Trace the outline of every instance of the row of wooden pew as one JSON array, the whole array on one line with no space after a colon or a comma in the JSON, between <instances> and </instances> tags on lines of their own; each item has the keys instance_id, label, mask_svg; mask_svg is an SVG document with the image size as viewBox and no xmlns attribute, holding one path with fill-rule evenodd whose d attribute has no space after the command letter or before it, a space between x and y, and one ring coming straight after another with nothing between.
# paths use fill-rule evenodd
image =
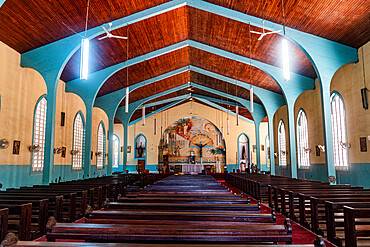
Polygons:
<instances>
[{"instance_id":1,"label":"row of wooden pew","mask_svg":"<svg viewBox=\"0 0 370 247\"><path fill-rule=\"evenodd\" d=\"M142 243L152 246L152 244L174 244L178 246L193 244L209 244L216 245L221 243L232 244L273 244L279 242L292 243L292 235L290 221L286 221L284 225L277 225L275 213L267 214L261 214L259 203L251 204L249 199L235 195L210 176L204 175L193 176L189 175L168 177L142 189L135 186L130 187L114 201L106 202L103 210L94 210L88 214L85 223L56 223L50 226L46 236L48 241L53 242L61 239L65 240L77 239L89 242L111 242ZM318 240L316 246L324 246L322 241Z\"/></svg>"},{"instance_id":2,"label":"row of wooden pew","mask_svg":"<svg viewBox=\"0 0 370 247\"><path fill-rule=\"evenodd\" d=\"M46 224L50 216L54 216L59 222L72 222L85 216L85 213L88 208L99 209L103 207L104 202L107 198L114 200L120 193L124 193L124 188L128 185L140 180L137 175L127 174L118 174L118 175L59 183L47 185L38 185L31 187L23 187L16 189L8 189L5 191L0 191L0 243L8 232L12 232L16 234L20 240L32 240L46 234Z\"/></svg>"},{"instance_id":3,"label":"row of wooden pew","mask_svg":"<svg viewBox=\"0 0 370 247\"><path fill-rule=\"evenodd\" d=\"M352 187L348 185L332 185L320 182L259 174L228 174L225 179L229 183L244 192L259 200L268 203L269 207L309 229L318 235L325 236L327 240L341 247L344 239L346 247L358 246L359 245L370 246L370 190L359 187Z\"/></svg>"}]
</instances>

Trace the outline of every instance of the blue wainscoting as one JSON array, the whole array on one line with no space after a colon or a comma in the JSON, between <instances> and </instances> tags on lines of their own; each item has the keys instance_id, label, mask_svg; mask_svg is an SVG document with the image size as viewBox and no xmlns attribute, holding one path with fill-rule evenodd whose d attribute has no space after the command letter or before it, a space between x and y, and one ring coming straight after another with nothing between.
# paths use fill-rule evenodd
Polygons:
<instances>
[{"instance_id":1,"label":"blue wainscoting","mask_svg":"<svg viewBox=\"0 0 370 247\"><path fill-rule=\"evenodd\" d=\"M344 184L349 184L353 186L362 186L365 188L370 188L370 177L369 179L370 173L370 163L351 163L350 165L350 169L348 172L342 171L337 171L337 183Z\"/></svg>"},{"instance_id":2,"label":"blue wainscoting","mask_svg":"<svg viewBox=\"0 0 370 247\"><path fill-rule=\"evenodd\" d=\"M35 184L41 184L42 182L42 173L32 173L31 175L31 166L29 165L0 165L0 182L2 186L1 190L5 190L7 188L18 188L22 186L31 186Z\"/></svg>"},{"instance_id":3,"label":"blue wainscoting","mask_svg":"<svg viewBox=\"0 0 370 247\"><path fill-rule=\"evenodd\" d=\"M279 176L290 177L291 177L291 168L290 164L288 164L285 166L279 166L279 164L275 164L275 175Z\"/></svg>"},{"instance_id":4,"label":"blue wainscoting","mask_svg":"<svg viewBox=\"0 0 370 247\"><path fill-rule=\"evenodd\" d=\"M326 164L311 164L309 169L298 169L298 178L311 180L324 182L328 182L328 173L327 169Z\"/></svg>"}]
</instances>

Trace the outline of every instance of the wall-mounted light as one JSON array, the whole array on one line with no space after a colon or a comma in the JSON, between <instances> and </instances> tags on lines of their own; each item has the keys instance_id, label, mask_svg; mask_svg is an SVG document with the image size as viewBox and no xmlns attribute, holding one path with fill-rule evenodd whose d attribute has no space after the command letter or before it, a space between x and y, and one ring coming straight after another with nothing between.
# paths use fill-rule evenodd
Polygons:
<instances>
[{"instance_id":1,"label":"wall-mounted light","mask_svg":"<svg viewBox=\"0 0 370 247\"><path fill-rule=\"evenodd\" d=\"M40 151L41 149L40 145L38 144L34 144L36 145L33 145L29 147L29 151L32 152L36 153Z\"/></svg>"},{"instance_id":2,"label":"wall-mounted light","mask_svg":"<svg viewBox=\"0 0 370 247\"><path fill-rule=\"evenodd\" d=\"M63 148L61 147L57 147L59 148L54 148L54 154L60 154L62 152Z\"/></svg>"},{"instance_id":3,"label":"wall-mounted light","mask_svg":"<svg viewBox=\"0 0 370 247\"><path fill-rule=\"evenodd\" d=\"M319 148L321 152L325 152L325 146L323 145L318 145L317 147Z\"/></svg>"},{"instance_id":4,"label":"wall-mounted light","mask_svg":"<svg viewBox=\"0 0 370 247\"><path fill-rule=\"evenodd\" d=\"M80 79L82 80L86 80L88 77L88 69L89 51L89 39L82 39L81 46L81 57L80 74Z\"/></svg>"},{"instance_id":5,"label":"wall-mounted light","mask_svg":"<svg viewBox=\"0 0 370 247\"><path fill-rule=\"evenodd\" d=\"M339 143L342 148L345 149L351 148L351 144L347 142L344 142L340 141Z\"/></svg>"}]
</instances>

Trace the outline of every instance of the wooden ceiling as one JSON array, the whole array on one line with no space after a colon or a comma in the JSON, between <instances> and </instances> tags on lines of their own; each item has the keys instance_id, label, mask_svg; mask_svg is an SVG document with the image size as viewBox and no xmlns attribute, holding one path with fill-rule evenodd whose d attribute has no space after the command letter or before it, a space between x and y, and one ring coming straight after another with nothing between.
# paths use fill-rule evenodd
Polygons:
<instances>
[{"instance_id":1,"label":"wooden ceiling","mask_svg":"<svg viewBox=\"0 0 370 247\"><path fill-rule=\"evenodd\" d=\"M258 35L249 35L249 30L262 30L256 27L251 26L191 7L185 6L113 31L113 34L129 36L129 43L125 40L109 39L98 41L99 36L91 41L90 73L125 61L188 39L260 61L275 66L281 66L280 52L279 48L281 35L267 35L262 41L258 41ZM7 0L0 9L0 40L19 52L23 53L85 30L86 0L65 0L61 1L45 0ZM325 0L319 1L307 0L286 1L286 26L357 48L369 41L370 19L370 3L366 0ZM278 93L282 93L275 81L263 71L235 61L197 49L187 47L128 67L128 81L127 78L127 69L121 70L108 79L99 91L98 96L105 95L147 79L190 65L204 69ZM91 0L88 27L92 28L164 3L167 0L154 0L150 1L138 0L121 1L117 0ZM158 93L191 81L231 94L236 94L235 86L194 72L177 75L157 82L132 92L130 99L134 101L153 95L153 91ZM264 0L263 13L262 17L262 0L207 0L208 2L254 16L282 24L281 0ZM313 67L304 53L291 42L290 47L292 71L313 78L317 77ZM80 53L78 50L68 62L60 78L66 82L78 78L79 70ZM238 96L249 99L249 91L238 87Z\"/></svg>"}]
</instances>

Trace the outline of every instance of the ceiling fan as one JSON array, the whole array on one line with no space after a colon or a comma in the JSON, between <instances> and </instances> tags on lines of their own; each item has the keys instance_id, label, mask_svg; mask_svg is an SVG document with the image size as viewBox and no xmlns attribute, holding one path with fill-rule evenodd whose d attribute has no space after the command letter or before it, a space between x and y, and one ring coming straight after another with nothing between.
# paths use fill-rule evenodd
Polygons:
<instances>
[{"instance_id":1,"label":"ceiling fan","mask_svg":"<svg viewBox=\"0 0 370 247\"><path fill-rule=\"evenodd\" d=\"M262 40L263 37L270 34L277 33L281 32L283 30L278 30L267 32L265 32L264 25L264 20L262 20L263 27L262 28L262 32L255 31L251 30L250 32L255 34L259 34L261 36L257 39L259 40Z\"/></svg>"},{"instance_id":2,"label":"ceiling fan","mask_svg":"<svg viewBox=\"0 0 370 247\"><path fill-rule=\"evenodd\" d=\"M129 39L126 37L114 35L111 32L112 22L108 23L109 27L109 31L106 27L102 26L102 27L106 33L106 36L100 38L97 40L102 40L108 38L112 38L125 39Z\"/></svg>"}]
</instances>

